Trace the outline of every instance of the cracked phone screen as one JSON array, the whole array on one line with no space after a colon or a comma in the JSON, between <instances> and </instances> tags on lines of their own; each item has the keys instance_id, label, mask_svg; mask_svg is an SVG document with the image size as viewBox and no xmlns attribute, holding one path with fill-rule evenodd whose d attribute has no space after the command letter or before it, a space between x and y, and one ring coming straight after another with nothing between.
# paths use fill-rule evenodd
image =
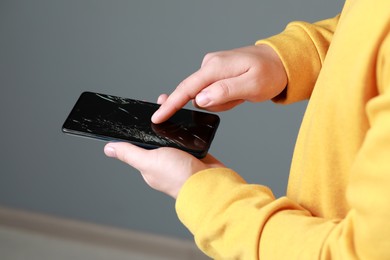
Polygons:
<instances>
[{"instance_id":1,"label":"cracked phone screen","mask_svg":"<svg viewBox=\"0 0 390 260\"><path fill-rule=\"evenodd\" d=\"M90 92L83 92L79 98L65 122L62 129L66 133L78 135L110 141L127 141L142 147L150 149L161 147L171 147L180 149L189 152L198 157L203 157L207 153L219 124L219 118L217 115L193 110L182 109L165 122L161 124L153 124L151 121L152 114L158 109L159 105L152 103L109 95Z\"/></svg>"}]
</instances>

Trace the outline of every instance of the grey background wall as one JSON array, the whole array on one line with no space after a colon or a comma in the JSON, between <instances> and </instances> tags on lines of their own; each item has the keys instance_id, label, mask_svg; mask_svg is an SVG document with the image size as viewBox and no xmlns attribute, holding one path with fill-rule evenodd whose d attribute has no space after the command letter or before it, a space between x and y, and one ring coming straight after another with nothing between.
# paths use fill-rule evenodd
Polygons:
<instances>
[{"instance_id":1,"label":"grey background wall","mask_svg":"<svg viewBox=\"0 0 390 260\"><path fill-rule=\"evenodd\" d=\"M0 205L142 231L187 238L192 237L177 219L174 209L174 201L166 196L150 189L134 169L104 156L102 142L66 136L60 130L62 123L80 93L87 90L152 101L161 93L170 93L181 80L198 68L204 55L208 52L233 48L252 44L258 39L280 32L289 21L296 20L314 21L336 15L342 6L342 1L304 0L287 1L283 0L254 0L238 1L232 0L166 1L152 0L133 1L73 0L69 1L47 0L26 1L14 0L0 0L0 84L2 92L0 106L1 137L0 160ZM246 104L232 111L220 114L222 122L210 152L226 164L240 173L248 182L265 184L272 188L277 197L284 194L295 140L306 102L283 107L268 102L260 104Z\"/></svg>"}]
</instances>

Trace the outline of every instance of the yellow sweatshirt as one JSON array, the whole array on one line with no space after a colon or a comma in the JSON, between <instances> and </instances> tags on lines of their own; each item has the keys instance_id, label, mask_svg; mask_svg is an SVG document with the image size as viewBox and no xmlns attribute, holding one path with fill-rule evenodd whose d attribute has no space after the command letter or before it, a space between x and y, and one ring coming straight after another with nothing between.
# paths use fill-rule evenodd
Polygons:
<instances>
[{"instance_id":1,"label":"yellow sweatshirt","mask_svg":"<svg viewBox=\"0 0 390 260\"><path fill-rule=\"evenodd\" d=\"M280 34L256 43L270 45L278 52L285 66L289 81L286 90L274 100L278 102L287 103L310 99L299 133L293 158L286 197L275 199L271 191L265 186L247 184L234 170L223 168L205 170L194 175L184 184L176 203L176 209L180 219L194 235L197 245L207 254L216 259L379 259L390 259L390 33L390 0L347 0L341 14L334 18L312 24L301 22L293 22ZM259 174L266 174L259 165Z\"/></svg>"}]
</instances>

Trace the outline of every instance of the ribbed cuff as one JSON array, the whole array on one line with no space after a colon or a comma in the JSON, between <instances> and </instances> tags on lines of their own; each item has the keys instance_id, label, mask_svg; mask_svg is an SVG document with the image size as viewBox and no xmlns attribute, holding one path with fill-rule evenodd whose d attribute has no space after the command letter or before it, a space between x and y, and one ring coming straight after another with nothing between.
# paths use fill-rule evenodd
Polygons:
<instances>
[{"instance_id":1,"label":"ribbed cuff","mask_svg":"<svg viewBox=\"0 0 390 260\"><path fill-rule=\"evenodd\" d=\"M246 183L237 173L230 169L226 168L211 168L197 173L189 178L180 191L176 201L176 211L178 216L181 221L192 233L196 232L204 217L218 202L223 195L234 189L238 185L244 184Z\"/></svg>"}]
</instances>

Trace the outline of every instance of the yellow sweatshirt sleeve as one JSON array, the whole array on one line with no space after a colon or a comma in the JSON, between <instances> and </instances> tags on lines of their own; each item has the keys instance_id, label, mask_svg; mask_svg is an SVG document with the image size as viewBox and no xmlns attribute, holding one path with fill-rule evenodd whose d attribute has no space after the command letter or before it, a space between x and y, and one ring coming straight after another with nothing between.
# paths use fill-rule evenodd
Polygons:
<instances>
[{"instance_id":1,"label":"yellow sweatshirt sleeve","mask_svg":"<svg viewBox=\"0 0 390 260\"><path fill-rule=\"evenodd\" d=\"M200 249L214 259L261 259L260 255L267 259L318 259L324 242L333 229L337 226L337 222L311 217L309 212L294 202L285 197L275 199L271 191L266 186L246 184L237 173L229 169L210 169L196 174L186 183L181 192L176 203L177 212L180 219L195 236L195 241Z\"/></svg>"},{"instance_id":2,"label":"yellow sweatshirt sleeve","mask_svg":"<svg viewBox=\"0 0 390 260\"><path fill-rule=\"evenodd\" d=\"M265 186L248 184L236 173L229 169L219 168L221 169L211 169L197 173L183 186L176 203L176 207L179 218L195 236L195 241L200 249L214 259L260 259L260 254L264 256L273 256L268 251L278 250L289 259L317 259L315 258L300 258L291 254L291 249L296 249L295 253L301 257L310 256L302 250L302 240L312 240L310 244L310 251L319 250L325 238L333 228L335 224L321 219L312 218L309 212L287 198L275 199L271 191ZM282 259L273 257L266 257L263 259ZM263 232L268 231L265 237Z\"/></svg>"},{"instance_id":3,"label":"yellow sweatshirt sleeve","mask_svg":"<svg viewBox=\"0 0 390 260\"><path fill-rule=\"evenodd\" d=\"M368 107L372 127L352 169L352 177L348 189L348 199L351 209L344 219L328 219L313 217L310 212L286 197L275 199L270 190L264 186L247 184L235 171L225 168L211 169L200 172L193 176L186 183L179 195L176 205L179 218L195 236L195 240L199 248L214 259L373 259L390 259L390 202L390 163L390 76L384 71L390 71L390 39L388 36L385 63L379 75L382 94L371 101Z\"/></svg>"},{"instance_id":4,"label":"yellow sweatshirt sleeve","mask_svg":"<svg viewBox=\"0 0 390 260\"><path fill-rule=\"evenodd\" d=\"M300 101L309 98L323 63L339 19L339 15L335 17L312 24L300 21L296 21L288 24L286 28L282 33L269 38L257 41L255 45L266 44L270 46L277 52L283 63L288 77L288 84L285 90L279 95L272 100L279 103L290 103ZM303 72L302 68L305 68Z\"/></svg>"},{"instance_id":5,"label":"yellow sweatshirt sleeve","mask_svg":"<svg viewBox=\"0 0 390 260\"><path fill-rule=\"evenodd\" d=\"M208 169L193 175L185 184L180 193L176 203L176 208L179 218L195 236L196 243L206 254L215 259L371 259L390 259L390 162L390 34L388 34L378 51L376 78L378 94L367 103L366 110L369 117L370 128L352 166L347 191L347 201L351 208L343 219L330 219L315 217L309 211L287 197L276 199L266 186L247 184L235 171L225 168Z\"/></svg>"}]
</instances>

